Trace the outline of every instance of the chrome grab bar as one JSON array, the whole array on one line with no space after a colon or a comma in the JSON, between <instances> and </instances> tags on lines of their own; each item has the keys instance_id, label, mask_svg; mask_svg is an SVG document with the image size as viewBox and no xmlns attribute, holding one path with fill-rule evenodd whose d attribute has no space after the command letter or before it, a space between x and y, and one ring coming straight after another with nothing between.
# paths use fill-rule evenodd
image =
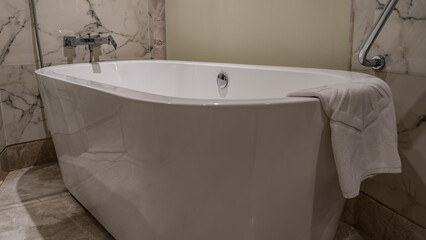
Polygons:
<instances>
[{"instance_id":1,"label":"chrome grab bar","mask_svg":"<svg viewBox=\"0 0 426 240\"><path fill-rule=\"evenodd\" d=\"M358 57L360 64L368 67L372 67L375 70L380 70L384 68L385 64L385 58L381 55L377 55L369 59L366 58L369 50L376 39L381 30L398 2L398 0L389 0L389 1L384 8L383 12L382 12L365 42L362 47L359 53Z\"/></svg>"}]
</instances>

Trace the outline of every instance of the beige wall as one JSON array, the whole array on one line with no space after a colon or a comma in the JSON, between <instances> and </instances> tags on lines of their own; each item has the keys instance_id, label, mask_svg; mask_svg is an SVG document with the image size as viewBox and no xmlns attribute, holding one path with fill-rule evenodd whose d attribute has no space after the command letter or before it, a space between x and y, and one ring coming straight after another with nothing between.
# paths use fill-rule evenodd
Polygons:
<instances>
[{"instance_id":1,"label":"beige wall","mask_svg":"<svg viewBox=\"0 0 426 240\"><path fill-rule=\"evenodd\" d=\"M184 60L274 65L339 69L346 69L349 54L350 0L166 0L167 44L168 60Z\"/></svg>"}]
</instances>

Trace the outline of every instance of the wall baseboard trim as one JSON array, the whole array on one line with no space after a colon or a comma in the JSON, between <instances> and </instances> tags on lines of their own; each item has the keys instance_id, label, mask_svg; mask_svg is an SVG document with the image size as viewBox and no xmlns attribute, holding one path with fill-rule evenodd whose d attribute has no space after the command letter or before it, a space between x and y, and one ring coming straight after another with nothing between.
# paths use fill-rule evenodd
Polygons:
<instances>
[{"instance_id":1,"label":"wall baseboard trim","mask_svg":"<svg viewBox=\"0 0 426 240\"><path fill-rule=\"evenodd\" d=\"M20 169L37 165L54 161L57 161L57 158L52 139L50 138L39 140L6 146L4 150L0 154L0 183L2 180L2 175L4 181L5 173Z\"/></svg>"}]
</instances>

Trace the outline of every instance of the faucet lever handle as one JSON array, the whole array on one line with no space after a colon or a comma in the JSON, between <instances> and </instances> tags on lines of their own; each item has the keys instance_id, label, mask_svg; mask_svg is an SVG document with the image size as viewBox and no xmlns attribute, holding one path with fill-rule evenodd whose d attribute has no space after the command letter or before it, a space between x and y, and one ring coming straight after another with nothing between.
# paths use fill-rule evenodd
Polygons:
<instances>
[{"instance_id":1,"label":"faucet lever handle","mask_svg":"<svg viewBox=\"0 0 426 240\"><path fill-rule=\"evenodd\" d=\"M117 44L111 35L109 35L108 38L108 44L112 45L114 48L116 50L118 46L117 45Z\"/></svg>"},{"instance_id":2,"label":"faucet lever handle","mask_svg":"<svg viewBox=\"0 0 426 240\"><path fill-rule=\"evenodd\" d=\"M65 36L64 39L63 46L66 47L75 47L75 43L77 39L77 38L73 36Z\"/></svg>"}]
</instances>

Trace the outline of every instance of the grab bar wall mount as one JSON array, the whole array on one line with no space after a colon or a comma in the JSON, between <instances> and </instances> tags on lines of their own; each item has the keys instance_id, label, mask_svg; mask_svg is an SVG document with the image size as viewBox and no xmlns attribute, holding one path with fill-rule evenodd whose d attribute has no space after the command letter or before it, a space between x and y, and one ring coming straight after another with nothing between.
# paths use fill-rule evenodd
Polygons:
<instances>
[{"instance_id":1,"label":"grab bar wall mount","mask_svg":"<svg viewBox=\"0 0 426 240\"><path fill-rule=\"evenodd\" d=\"M380 70L384 68L385 64L385 57L381 55L377 55L371 58L372 59L367 59L368 50L369 51L381 30L398 2L398 0L389 0L374 26L372 30L367 38L360 51L358 57L360 64L364 66L371 67L375 70Z\"/></svg>"}]
</instances>

